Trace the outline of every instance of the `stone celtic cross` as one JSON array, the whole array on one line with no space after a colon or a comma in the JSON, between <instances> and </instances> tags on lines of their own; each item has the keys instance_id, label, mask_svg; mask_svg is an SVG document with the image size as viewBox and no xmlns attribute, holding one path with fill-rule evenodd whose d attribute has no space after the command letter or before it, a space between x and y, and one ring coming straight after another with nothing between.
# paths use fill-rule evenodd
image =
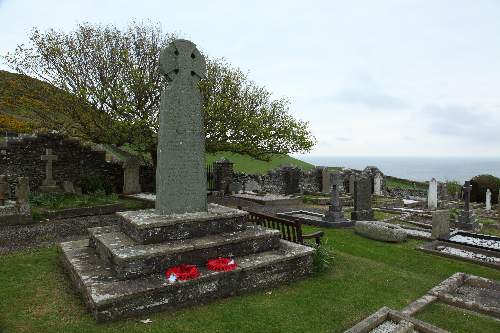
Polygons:
<instances>
[{"instance_id":1,"label":"stone celtic cross","mask_svg":"<svg viewBox=\"0 0 500 333\"><path fill-rule=\"evenodd\" d=\"M472 187L470 183L470 181L465 181L465 183L463 187L463 193L464 205L464 209L465 211L469 211L470 209L470 199Z\"/></svg>"},{"instance_id":2,"label":"stone celtic cross","mask_svg":"<svg viewBox=\"0 0 500 333\"><path fill-rule=\"evenodd\" d=\"M46 177L44 181L43 180L43 185L49 186L53 186L57 184L55 182L53 179L53 162L58 160L58 157L52 153L52 149L46 149L46 154L41 156L41 160L47 162L46 165Z\"/></svg>"},{"instance_id":3,"label":"stone celtic cross","mask_svg":"<svg viewBox=\"0 0 500 333\"><path fill-rule=\"evenodd\" d=\"M160 57L160 70L169 83L162 93L160 109L160 124L158 134L157 165L156 176L156 213L161 215L177 213L199 212L207 210L206 191L205 139L204 122L202 111L202 96L198 86L198 81L206 76L206 65L203 55L196 49L196 45L189 41L180 39L172 41L169 46L162 50Z\"/></svg>"}]
</instances>

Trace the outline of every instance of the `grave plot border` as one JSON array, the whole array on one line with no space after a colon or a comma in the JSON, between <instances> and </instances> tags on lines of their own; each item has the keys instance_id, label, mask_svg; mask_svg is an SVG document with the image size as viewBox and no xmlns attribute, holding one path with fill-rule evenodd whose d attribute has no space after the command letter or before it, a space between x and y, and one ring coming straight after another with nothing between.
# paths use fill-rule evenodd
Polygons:
<instances>
[{"instance_id":1,"label":"grave plot border","mask_svg":"<svg viewBox=\"0 0 500 333\"><path fill-rule=\"evenodd\" d=\"M436 249L439 246L443 246L460 249L461 250L472 252L488 256L496 257L500 259L498 252L487 250L481 248L473 247L461 244L446 242L437 240L430 242L426 243L421 246L417 247L417 249L423 252L432 254L447 258L460 260L473 263L484 266L500 270L500 260L498 263L485 261L474 258L470 258L443 252Z\"/></svg>"},{"instance_id":2,"label":"grave plot border","mask_svg":"<svg viewBox=\"0 0 500 333\"><path fill-rule=\"evenodd\" d=\"M345 333L368 333L387 320L402 324L401 328L401 332L406 332L408 328L408 333L413 328L421 332L430 333L450 333L450 332L437 327L431 324L409 316L401 312L385 307L383 307L374 313L344 332Z\"/></svg>"}]
</instances>

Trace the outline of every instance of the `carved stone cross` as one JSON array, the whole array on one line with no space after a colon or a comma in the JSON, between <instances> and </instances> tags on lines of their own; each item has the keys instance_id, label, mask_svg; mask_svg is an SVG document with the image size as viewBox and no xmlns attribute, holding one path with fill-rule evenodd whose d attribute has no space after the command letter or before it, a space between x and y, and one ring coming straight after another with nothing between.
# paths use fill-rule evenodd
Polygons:
<instances>
[{"instance_id":1,"label":"carved stone cross","mask_svg":"<svg viewBox=\"0 0 500 333\"><path fill-rule=\"evenodd\" d=\"M465 183L463 187L463 193L464 205L464 209L465 211L469 211L470 209L470 198L472 186L471 187L470 181L465 181Z\"/></svg>"},{"instance_id":2,"label":"carved stone cross","mask_svg":"<svg viewBox=\"0 0 500 333\"><path fill-rule=\"evenodd\" d=\"M207 210L206 189L205 141L204 122L202 111L202 96L198 86L198 81L206 76L206 64L204 58L192 42L180 39L174 41L160 53L160 71L166 78L168 83L161 96L160 113L160 124L158 134L157 167L156 174L156 213L162 215L178 213L199 212Z\"/></svg>"},{"instance_id":3,"label":"carved stone cross","mask_svg":"<svg viewBox=\"0 0 500 333\"><path fill-rule=\"evenodd\" d=\"M46 165L46 177L42 184L45 186L54 186L57 184L56 183L53 178L53 161L57 161L58 159L57 155L52 154L52 149L46 149L46 154L41 156L41 160L47 162Z\"/></svg>"}]
</instances>

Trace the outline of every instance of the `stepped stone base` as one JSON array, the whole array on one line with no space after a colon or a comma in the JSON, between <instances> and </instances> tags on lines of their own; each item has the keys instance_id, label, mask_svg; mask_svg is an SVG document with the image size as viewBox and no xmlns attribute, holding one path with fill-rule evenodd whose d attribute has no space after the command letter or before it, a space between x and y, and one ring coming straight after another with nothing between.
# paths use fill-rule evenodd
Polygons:
<instances>
[{"instance_id":1,"label":"stepped stone base","mask_svg":"<svg viewBox=\"0 0 500 333\"><path fill-rule=\"evenodd\" d=\"M202 304L212 300L279 285L307 275L311 273L314 249L301 245L280 240L279 248L263 252L251 254L235 258L239 268L229 272L216 272L200 269L200 277L193 280L169 283L163 273L157 273L123 281L117 276L111 263L100 258L99 254L89 245L87 240L60 243L62 261L74 283L83 295L87 305L97 321L105 321L163 310Z\"/></svg>"},{"instance_id":2,"label":"stepped stone base","mask_svg":"<svg viewBox=\"0 0 500 333\"><path fill-rule=\"evenodd\" d=\"M139 245L115 226L89 229L90 237L90 246L94 248L101 259L112 264L117 277L124 279L163 271L172 266L187 263L202 265L209 259L219 257L238 256L277 249L279 245L280 234L279 230L271 230L255 225L249 225L245 230L229 233L224 233L195 238L171 241L158 244Z\"/></svg>"},{"instance_id":3,"label":"stepped stone base","mask_svg":"<svg viewBox=\"0 0 500 333\"><path fill-rule=\"evenodd\" d=\"M121 229L132 239L142 244L147 244L158 243L170 240L177 240L203 236L209 234L216 234L226 232L234 232L244 230L247 224L246 220L248 213L244 211L230 208L215 204L209 204L207 212L186 213L182 214L160 215L156 213L154 209L119 212L116 214L122 218Z\"/></svg>"}]
</instances>

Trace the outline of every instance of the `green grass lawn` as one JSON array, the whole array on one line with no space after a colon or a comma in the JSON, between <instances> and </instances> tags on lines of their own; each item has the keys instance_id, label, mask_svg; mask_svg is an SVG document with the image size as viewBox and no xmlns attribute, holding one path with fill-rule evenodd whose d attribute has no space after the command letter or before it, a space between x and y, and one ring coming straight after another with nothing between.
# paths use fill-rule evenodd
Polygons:
<instances>
[{"instance_id":1,"label":"green grass lawn","mask_svg":"<svg viewBox=\"0 0 500 333\"><path fill-rule=\"evenodd\" d=\"M334 253L334 264L328 271L286 286L273 289L271 293L261 292L217 301L207 305L177 311L160 313L141 318L150 318L154 323L146 325L132 319L106 324L96 324L86 309L79 295L75 294L69 280L58 263L58 255L55 247L0 256L0 332L312 332L341 332L385 305L398 310L426 293L429 289L455 272L460 271L495 279L500 279L499 271L469 263L447 259L416 251L415 247L421 242L412 240L402 244L389 244L365 239L348 230L326 229L326 244ZM444 314L436 315L431 311L422 315L443 328L454 327L458 318L464 321L462 332L468 332L467 327L475 327L474 332L500 332L500 322L488 319ZM306 227L305 233L311 231L312 227Z\"/></svg>"},{"instance_id":2,"label":"green grass lawn","mask_svg":"<svg viewBox=\"0 0 500 333\"><path fill-rule=\"evenodd\" d=\"M421 182L403 179L389 176L387 176L386 179L386 186L389 188L413 189L422 190L427 190L429 185L424 182Z\"/></svg>"},{"instance_id":3,"label":"green grass lawn","mask_svg":"<svg viewBox=\"0 0 500 333\"><path fill-rule=\"evenodd\" d=\"M236 154L231 152L219 152L212 154L206 154L206 163L212 163L223 158L227 158L234 163L234 170L238 172L263 174L270 170L277 168L277 167L289 165L299 167L304 170L309 170L315 167L313 165L286 155L284 156L276 156L267 162L258 160L245 155Z\"/></svg>"}]
</instances>

